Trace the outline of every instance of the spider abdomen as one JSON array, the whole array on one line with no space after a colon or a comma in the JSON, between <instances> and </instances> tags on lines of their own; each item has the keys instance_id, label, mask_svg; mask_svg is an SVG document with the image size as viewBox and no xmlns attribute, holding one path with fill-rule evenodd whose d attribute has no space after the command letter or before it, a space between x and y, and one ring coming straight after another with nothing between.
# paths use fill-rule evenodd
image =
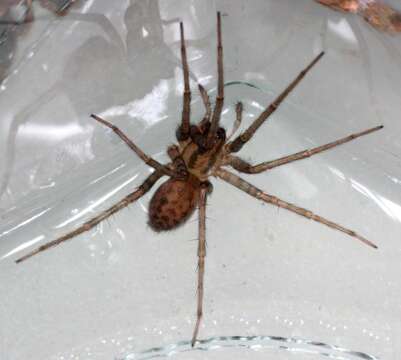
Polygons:
<instances>
[{"instance_id":1,"label":"spider abdomen","mask_svg":"<svg viewBox=\"0 0 401 360\"><path fill-rule=\"evenodd\" d=\"M163 183L154 194L149 205L149 225L155 232L164 231L173 229L185 222L193 212L198 202L198 198L200 183L195 177L191 176L186 180L170 179Z\"/></svg>"}]
</instances>

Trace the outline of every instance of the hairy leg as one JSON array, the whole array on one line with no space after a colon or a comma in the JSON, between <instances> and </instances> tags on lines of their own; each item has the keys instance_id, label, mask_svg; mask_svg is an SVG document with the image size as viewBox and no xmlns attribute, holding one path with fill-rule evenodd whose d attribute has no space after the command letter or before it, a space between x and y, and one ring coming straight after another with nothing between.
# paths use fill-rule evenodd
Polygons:
<instances>
[{"instance_id":1,"label":"hairy leg","mask_svg":"<svg viewBox=\"0 0 401 360\"><path fill-rule=\"evenodd\" d=\"M374 248L378 248L375 244L359 235L355 232L333 222L313 213L308 210L287 202L264 192L236 175L225 170L220 169L215 172L215 175L230 184L252 196L267 203L269 203L288 210L302 216L320 223L339 231L343 232L357 239L365 244Z\"/></svg>"},{"instance_id":2,"label":"hairy leg","mask_svg":"<svg viewBox=\"0 0 401 360\"><path fill-rule=\"evenodd\" d=\"M218 78L218 88L216 100L211 123L210 130L208 134L207 142L209 147L213 147L214 138L216 134L219 127L219 123L222 110L224 103L224 83L223 60L222 33L221 32L221 15L219 11L217 14L217 56Z\"/></svg>"},{"instance_id":3,"label":"hairy leg","mask_svg":"<svg viewBox=\"0 0 401 360\"><path fill-rule=\"evenodd\" d=\"M195 325L192 339L191 344L193 348L197 339L200 324L202 319L203 311L203 294L204 288L203 284L204 280L205 263L206 249L206 199L208 191L208 186L202 186L200 191L199 198L199 217L198 230L199 234L198 251L198 275L197 298L197 320Z\"/></svg>"},{"instance_id":4,"label":"hairy leg","mask_svg":"<svg viewBox=\"0 0 401 360\"><path fill-rule=\"evenodd\" d=\"M183 104L182 117L182 121L180 126L177 131L176 136L178 141L184 141L189 138L190 124L190 110L191 94L189 80L189 69L187 59L185 42L184 33L184 27L182 22L180 22L181 51L181 56L183 72L184 84Z\"/></svg>"},{"instance_id":5,"label":"hairy leg","mask_svg":"<svg viewBox=\"0 0 401 360\"><path fill-rule=\"evenodd\" d=\"M319 153L333 148L337 146L353 140L357 138L374 132L383 128L383 126L376 126L378 127L371 128L358 133L355 133L348 136L321 146L306 150L274 160L266 162L261 163L256 165L252 165L238 157L231 155L228 156L227 162L224 163L224 165L229 165L238 171L244 173L253 174L260 173L273 168L277 167L299 160L306 158Z\"/></svg>"},{"instance_id":6,"label":"hairy leg","mask_svg":"<svg viewBox=\"0 0 401 360\"><path fill-rule=\"evenodd\" d=\"M229 148L230 152L238 152L252 137L259 128L268 118L278 108L282 102L291 92L305 76L308 72L321 58L325 54L322 52L301 72L280 95L276 98L272 104L268 106L250 126L240 135L236 138L229 144Z\"/></svg>"},{"instance_id":7,"label":"hairy leg","mask_svg":"<svg viewBox=\"0 0 401 360\"><path fill-rule=\"evenodd\" d=\"M138 155L146 164L150 166L156 170L161 172L166 175L171 176L175 176L173 171L167 167L161 164L152 158L147 155L134 143L117 127L105 120L96 115L92 114L91 117L97 121L110 128Z\"/></svg>"},{"instance_id":8,"label":"hairy leg","mask_svg":"<svg viewBox=\"0 0 401 360\"><path fill-rule=\"evenodd\" d=\"M147 193L160 177L164 175L159 171L155 171L133 192L108 209L104 211L95 217L86 222L79 227L63 236L45 244L35 249L29 253L20 258L16 260L16 263L19 263L35 255L48 249L56 246L63 242L71 239L78 235L87 231L91 229L110 216L134 202Z\"/></svg>"}]
</instances>

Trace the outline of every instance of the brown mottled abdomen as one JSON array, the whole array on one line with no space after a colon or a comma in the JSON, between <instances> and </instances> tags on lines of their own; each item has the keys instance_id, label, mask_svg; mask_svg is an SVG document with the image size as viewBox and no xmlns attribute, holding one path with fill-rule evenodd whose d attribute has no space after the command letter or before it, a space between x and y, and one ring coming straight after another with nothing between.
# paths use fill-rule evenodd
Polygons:
<instances>
[{"instance_id":1,"label":"brown mottled abdomen","mask_svg":"<svg viewBox=\"0 0 401 360\"><path fill-rule=\"evenodd\" d=\"M200 187L199 181L194 177L190 176L187 181L172 179L170 179L163 183L154 194L149 205L149 225L153 230L158 231L170 230L178 226L187 220L194 210L198 202L199 187Z\"/></svg>"}]
</instances>

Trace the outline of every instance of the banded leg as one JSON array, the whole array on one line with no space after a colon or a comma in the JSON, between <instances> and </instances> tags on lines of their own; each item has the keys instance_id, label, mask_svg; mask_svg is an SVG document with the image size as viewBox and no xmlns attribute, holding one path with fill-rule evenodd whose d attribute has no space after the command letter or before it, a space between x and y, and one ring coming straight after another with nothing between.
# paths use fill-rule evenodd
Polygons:
<instances>
[{"instance_id":1,"label":"banded leg","mask_svg":"<svg viewBox=\"0 0 401 360\"><path fill-rule=\"evenodd\" d=\"M219 11L217 14L217 56L218 78L218 90L216 100L212 118L211 125L207 140L208 146L212 147L213 145L214 139L218 129L221 114L224 103L224 83L223 60L222 33L221 30L221 15Z\"/></svg>"},{"instance_id":2,"label":"banded leg","mask_svg":"<svg viewBox=\"0 0 401 360\"><path fill-rule=\"evenodd\" d=\"M229 148L230 152L238 152L242 148L245 143L249 141L258 129L268 118L272 114L273 114L283 101L299 83L305 76L314 65L321 59L325 52L321 52L304 70L299 73L299 74L290 84L259 116L243 133L236 138L229 144Z\"/></svg>"},{"instance_id":3,"label":"banded leg","mask_svg":"<svg viewBox=\"0 0 401 360\"><path fill-rule=\"evenodd\" d=\"M191 343L192 347L194 346L198 336L199 329L203 314L203 303L204 281L205 262L206 250L206 199L208 191L208 186L202 186L200 191L199 198L199 217L198 230L199 234L198 253L198 275L197 298L197 318L195 326Z\"/></svg>"},{"instance_id":4,"label":"banded leg","mask_svg":"<svg viewBox=\"0 0 401 360\"><path fill-rule=\"evenodd\" d=\"M171 176L175 176L175 173L167 167L161 164L152 158L147 155L134 143L117 127L105 120L96 115L92 114L91 117L97 121L110 128L138 155L146 164L150 166L156 170L161 172L166 175Z\"/></svg>"},{"instance_id":5,"label":"banded leg","mask_svg":"<svg viewBox=\"0 0 401 360\"><path fill-rule=\"evenodd\" d=\"M71 239L78 235L90 230L104 220L137 200L150 190L159 178L164 175L159 171L155 171L139 186L137 190L128 195L124 198L108 209L104 211L95 217L86 222L81 226L61 237L60 237L37 248L20 258L16 260L16 264L26 260L31 257L50 248L57 246L61 243Z\"/></svg>"},{"instance_id":6,"label":"banded leg","mask_svg":"<svg viewBox=\"0 0 401 360\"><path fill-rule=\"evenodd\" d=\"M186 49L184 34L184 27L182 22L180 22L180 27L181 49L181 58L183 71L184 87L183 101L182 120L181 124L177 131L176 135L178 141L184 141L189 138L190 126L190 110L191 94L189 80L189 69L187 60Z\"/></svg>"},{"instance_id":7,"label":"banded leg","mask_svg":"<svg viewBox=\"0 0 401 360\"><path fill-rule=\"evenodd\" d=\"M336 230L343 232L352 237L353 237L367 245L374 248L378 248L375 244L361 236L355 232L333 222L313 213L308 210L287 202L276 197L266 193L234 174L221 169L216 171L216 175L223 180L232 185L252 196L267 203L269 203L288 210L297 214L325 225Z\"/></svg>"},{"instance_id":8,"label":"banded leg","mask_svg":"<svg viewBox=\"0 0 401 360\"><path fill-rule=\"evenodd\" d=\"M321 146L316 147L311 149L307 149L297 153L290 155L271 161L261 163L256 165L252 165L238 157L231 155L228 157L228 161L224 165L230 165L235 169L240 172L251 174L261 173L261 172L299 160L306 158L319 153L333 148L337 146L353 140L357 138L374 132L383 128L383 126L376 126L378 127L371 128L358 133L355 133L348 136Z\"/></svg>"}]
</instances>

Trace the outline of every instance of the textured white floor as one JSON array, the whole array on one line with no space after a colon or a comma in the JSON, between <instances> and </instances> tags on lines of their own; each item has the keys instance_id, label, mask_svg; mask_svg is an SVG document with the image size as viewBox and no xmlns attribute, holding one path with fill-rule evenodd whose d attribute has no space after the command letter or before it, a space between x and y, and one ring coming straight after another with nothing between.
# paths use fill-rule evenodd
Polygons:
<instances>
[{"instance_id":1,"label":"textured white floor","mask_svg":"<svg viewBox=\"0 0 401 360\"><path fill-rule=\"evenodd\" d=\"M98 113L125 130L146 152L165 162L164 148L174 141L174 132L181 115L182 74L180 69L178 20L184 20L192 79L198 79L213 95L216 83L215 10L222 10L226 91L224 125L229 129L234 119L233 104L240 99L245 103L245 127L322 48L326 55L241 154L255 163L296 152L383 123L385 129L326 153L246 179L271 193L355 230L379 245L375 251L336 231L259 202L216 180L208 208L208 248L205 283L205 316L200 338L224 335L264 335L295 336L336 345L392 360L401 352L400 260L401 256L401 89L401 36L390 36L377 32L359 18L336 13L309 0L197 1L121 1L100 0L83 2L62 19L53 19L46 11L36 8L37 20L19 40L14 62L0 90L0 210L0 359L114 359L130 352L190 339L194 322L196 275L197 226L195 215L184 227L170 233L154 234L146 224L146 208L150 195L116 215L91 232L17 266L13 261L33 247L67 232L133 190L150 171L113 134L90 119L89 113ZM203 110L193 82L193 119L200 119ZM253 358L253 353L240 352L243 359ZM291 353L279 358L296 358Z\"/></svg>"}]
</instances>

